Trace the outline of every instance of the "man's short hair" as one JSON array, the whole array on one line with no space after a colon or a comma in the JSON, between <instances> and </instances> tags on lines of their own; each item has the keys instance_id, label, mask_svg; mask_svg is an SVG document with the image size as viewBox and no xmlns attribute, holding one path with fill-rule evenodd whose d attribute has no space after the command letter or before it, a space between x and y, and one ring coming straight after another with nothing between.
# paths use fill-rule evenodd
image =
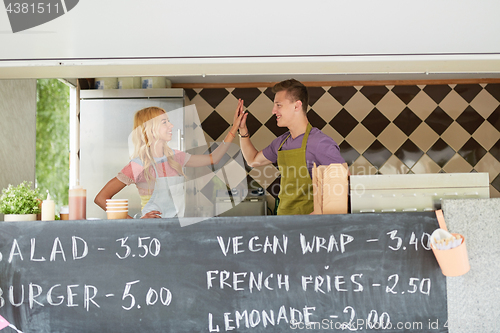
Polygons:
<instances>
[{"instance_id":1,"label":"man's short hair","mask_svg":"<svg viewBox=\"0 0 500 333\"><path fill-rule=\"evenodd\" d=\"M287 97L293 102L300 100L302 103L302 108L304 113L306 114L309 100L307 88L300 82L294 79L288 79L275 84L272 90L275 93L286 90L287 94Z\"/></svg>"}]
</instances>

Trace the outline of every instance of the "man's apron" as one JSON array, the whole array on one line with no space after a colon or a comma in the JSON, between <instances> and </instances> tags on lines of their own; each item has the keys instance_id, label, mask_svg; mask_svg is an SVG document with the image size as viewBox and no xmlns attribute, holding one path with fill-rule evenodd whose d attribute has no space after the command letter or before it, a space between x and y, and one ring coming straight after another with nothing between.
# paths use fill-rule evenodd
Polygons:
<instances>
[{"instance_id":1,"label":"man's apron","mask_svg":"<svg viewBox=\"0 0 500 333\"><path fill-rule=\"evenodd\" d=\"M181 176L159 177L155 164L153 164L156 175L155 187L151 197L142 210L142 215L155 210L161 212L161 218L183 217L185 209L185 190L184 188L185 178Z\"/></svg>"},{"instance_id":2,"label":"man's apron","mask_svg":"<svg viewBox=\"0 0 500 333\"><path fill-rule=\"evenodd\" d=\"M290 135L282 142L278 150L278 159L277 157L278 166L281 172L281 180L279 198L278 215L301 215L310 214L314 209L312 181L307 167L306 158L306 148L308 137L312 127L308 123L302 142L301 148L281 151L281 148Z\"/></svg>"}]
</instances>

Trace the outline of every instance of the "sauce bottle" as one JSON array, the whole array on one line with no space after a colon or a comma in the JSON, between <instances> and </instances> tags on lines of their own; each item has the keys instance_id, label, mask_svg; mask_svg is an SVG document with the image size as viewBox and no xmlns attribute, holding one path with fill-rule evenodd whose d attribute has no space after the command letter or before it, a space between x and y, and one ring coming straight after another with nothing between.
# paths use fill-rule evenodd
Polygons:
<instances>
[{"instance_id":1,"label":"sauce bottle","mask_svg":"<svg viewBox=\"0 0 500 333\"><path fill-rule=\"evenodd\" d=\"M46 200L43 200L41 207L41 220L44 221L51 221L55 219L55 203L51 198L49 192Z\"/></svg>"},{"instance_id":2,"label":"sauce bottle","mask_svg":"<svg viewBox=\"0 0 500 333\"><path fill-rule=\"evenodd\" d=\"M69 190L69 220L86 220L86 190L80 186L76 186Z\"/></svg>"}]
</instances>

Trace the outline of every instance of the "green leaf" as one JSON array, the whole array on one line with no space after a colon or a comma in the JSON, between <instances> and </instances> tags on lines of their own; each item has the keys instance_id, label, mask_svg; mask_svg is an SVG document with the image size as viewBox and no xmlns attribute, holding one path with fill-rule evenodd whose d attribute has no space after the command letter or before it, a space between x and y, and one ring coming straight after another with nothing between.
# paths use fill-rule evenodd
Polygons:
<instances>
[{"instance_id":1,"label":"green leaf","mask_svg":"<svg viewBox=\"0 0 500 333\"><path fill-rule=\"evenodd\" d=\"M15 187L10 184L7 188L2 190L2 194L0 197L0 212L6 214L38 214L40 211L39 189L32 189L32 182L23 181L24 182Z\"/></svg>"}]
</instances>

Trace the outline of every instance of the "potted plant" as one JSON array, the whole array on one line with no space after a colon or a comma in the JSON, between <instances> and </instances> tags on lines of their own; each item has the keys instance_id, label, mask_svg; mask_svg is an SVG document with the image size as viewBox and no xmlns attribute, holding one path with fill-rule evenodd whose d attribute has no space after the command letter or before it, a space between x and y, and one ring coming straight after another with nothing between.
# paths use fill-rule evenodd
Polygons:
<instances>
[{"instance_id":1,"label":"potted plant","mask_svg":"<svg viewBox=\"0 0 500 333\"><path fill-rule=\"evenodd\" d=\"M40 202L38 189L31 189L32 182L24 182L15 187L9 184L8 188L2 190L2 194L0 197L0 212L4 214L4 221L27 221L36 220L37 213L40 213Z\"/></svg>"}]
</instances>

